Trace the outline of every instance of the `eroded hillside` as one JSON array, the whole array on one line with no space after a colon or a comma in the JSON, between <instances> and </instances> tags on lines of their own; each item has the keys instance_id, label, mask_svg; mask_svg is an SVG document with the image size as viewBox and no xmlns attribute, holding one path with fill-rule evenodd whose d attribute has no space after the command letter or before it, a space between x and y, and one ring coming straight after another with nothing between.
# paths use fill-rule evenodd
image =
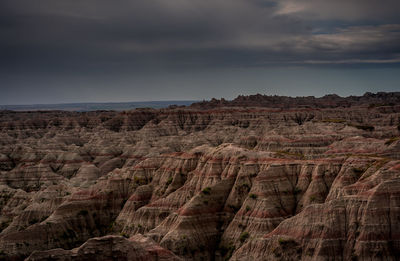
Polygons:
<instances>
[{"instance_id":1,"label":"eroded hillside","mask_svg":"<svg viewBox=\"0 0 400 261\"><path fill-rule=\"evenodd\" d=\"M278 109L261 107L173 108L160 110L142 109L126 112L8 112L0 112L0 190L1 230L0 239L1 257L6 259L53 260L107 260L114 258L130 260L395 260L400 254L400 146L399 137L400 105L393 104L386 106L354 106L327 108L304 108Z\"/></svg>"}]
</instances>

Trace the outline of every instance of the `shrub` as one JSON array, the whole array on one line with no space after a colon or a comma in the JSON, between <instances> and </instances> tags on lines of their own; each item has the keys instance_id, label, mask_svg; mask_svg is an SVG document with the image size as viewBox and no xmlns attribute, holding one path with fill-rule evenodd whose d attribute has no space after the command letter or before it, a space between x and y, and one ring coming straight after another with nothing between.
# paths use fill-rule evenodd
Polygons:
<instances>
[{"instance_id":1,"label":"shrub","mask_svg":"<svg viewBox=\"0 0 400 261\"><path fill-rule=\"evenodd\" d=\"M287 245L292 244L296 242L292 239L288 239L280 238L279 239L278 241L281 246L284 247L289 246Z\"/></svg>"},{"instance_id":2,"label":"shrub","mask_svg":"<svg viewBox=\"0 0 400 261\"><path fill-rule=\"evenodd\" d=\"M248 190L250 189L250 185L246 183L244 183L243 182L242 187Z\"/></svg>"},{"instance_id":3,"label":"shrub","mask_svg":"<svg viewBox=\"0 0 400 261\"><path fill-rule=\"evenodd\" d=\"M234 213L236 213L240 208L237 206L230 204L229 203L228 207L231 208Z\"/></svg>"},{"instance_id":4,"label":"shrub","mask_svg":"<svg viewBox=\"0 0 400 261\"><path fill-rule=\"evenodd\" d=\"M356 125L353 127L357 127L355 128L363 130L368 131L374 131L374 126L366 125Z\"/></svg>"},{"instance_id":5,"label":"shrub","mask_svg":"<svg viewBox=\"0 0 400 261\"><path fill-rule=\"evenodd\" d=\"M223 245L219 247L220 252L222 257L226 257L222 260L229 260L231 257L235 249L235 246L231 243L227 246L225 246Z\"/></svg>"},{"instance_id":6,"label":"shrub","mask_svg":"<svg viewBox=\"0 0 400 261\"><path fill-rule=\"evenodd\" d=\"M210 187L207 187L203 189L202 192L203 194L210 195L211 189Z\"/></svg>"},{"instance_id":7,"label":"shrub","mask_svg":"<svg viewBox=\"0 0 400 261\"><path fill-rule=\"evenodd\" d=\"M294 191L292 192L296 195L302 192L302 190L300 188L296 187L295 187Z\"/></svg>"},{"instance_id":8,"label":"shrub","mask_svg":"<svg viewBox=\"0 0 400 261\"><path fill-rule=\"evenodd\" d=\"M364 169L360 168L353 168L353 172L358 175L360 175L364 173Z\"/></svg>"},{"instance_id":9,"label":"shrub","mask_svg":"<svg viewBox=\"0 0 400 261\"><path fill-rule=\"evenodd\" d=\"M115 225L115 222L113 221L109 224L108 229L108 230L112 231Z\"/></svg>"},{"instance_id":10,"label":"shrub","mask_svg":"<svg viewBox=\"0 0 400 261\"><path fill-rule=\"evenodd\" d=\"M299 125L302 125L304 122L312 120L314 117L314 115L312 114L296 113L295 115L290 118Z\"/></svg>"},{"instance_id":11,"label":"shrub","mask_svg":"<svg viewBox=\"0 0 400 261\"><path fill-rule=\"evenodd\" d=\"M241 243L245 242L249 237L249 233L245 231L246 232L244 232L240 235L240 239L239 237Z\"/></svg>"},{"instance_id":12,"label":"shrub","mask_svg":"<svg viewBox=\"0 0 400 261\"><path fill-rule=\"evenodd\" d=\"M166 184L169 185L172 183L173 178L171 177L168 179Z\"/></svg>"},{"instance_id":13,"label":"shrub","mask_svg":"<svg viewBox=\"0 0 400 261\"><path fill-rule=\"evenodd\" d=\"M398 138L400 137L393 137L389 139L385 142L385 145L389 146L390 145L394 142L400 139Z\"/></svg>"},{"instance_id":14,"label":"shrub","mask_svg":"<svg viewBox=\"0 0 400 261\"><path fill-rule=\"evenodd\" d=\"M129 235L127 233L123 232L121 232L120 235L126 238L129 238Z\"/></svg>"},{"instance_id":15,"label":"shrub","mask_svg":"<svg viewBox=\"0 0 400 261\"><path fill-rule=\"evenodd\" d=\"M138 185L142 185L146 184L146 182L144 178L136 176L134 176L134 182Z\"/></svg>"}]
</instances>

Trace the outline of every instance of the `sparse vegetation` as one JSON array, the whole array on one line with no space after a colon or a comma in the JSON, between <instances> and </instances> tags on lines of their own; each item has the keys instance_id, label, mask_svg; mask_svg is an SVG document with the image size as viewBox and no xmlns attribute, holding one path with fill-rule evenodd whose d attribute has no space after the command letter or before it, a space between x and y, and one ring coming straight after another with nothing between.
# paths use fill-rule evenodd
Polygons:
<instances>
[{"instance_id":1,"label":"sparse vegetation","mask_svg":"<svg viewBox=\"0 0 400 261\"><path fill-rule=\"evenodd\" d=\"M325 107L301 107L296 103L266 103L264 108L243 107L238 102L237 107L209 108L198 111L195 107L183 108L180 116L175 113L177 109L150 109L153 116L142 115L135 110L124 112L103 112L106 121L100 123L99 112L81 113L88 116L90 130L79 126L73 112L59 112L61 121L57 128L51 124L39 132L24 126L24 121L15 120L14 127L17 131L10 131L5 123L9 114L19 118L39 114L35 112L0 112L2 132L0 159L0 169L2 177L0 204L5 214L0 223L5 246L14 246L11 250L3 248L7 255L57 247L72 249L95 237L109 236L104 240L126 237L140 233L149 235L158 241L164 236L163 247L167 246L184 259L224 260L230 258L236 249L244 247L236 253L245 259L273 259L280 260L319 259L323 254L314 236L321 230L328 230L335 235L346 235L347 242L331 241L327 238L319 239L321 244L330 243L337 249L351 249L343 252L331 251L332 259L351 259L351 250L361 239L369 246L364 230L377 222L382 226L380 240L389 246L382 249L384 257L389 257L392 243L390 233L395 227L390 217L396 214L392 204L372 204L376 211L368 218L366 209L375 198L361 192L371 188L380 188L385 198L398 193L398 187L390 184L400 168L397 159L400 134L396 129L400 121L398 108L382 108L366 111L366 105L334 107L335 99L327 97ZM265 240L263 230L275 227L282 221L281 226ZM341 220L342 209L346 209L345 226L338 226L331 220ZM302 237L296 234L307 221L310 230ZM326 202L325 198L333 193L340 204ZM109 125L115 116L123 119L122 125ZM341 186L337 181L344 181L346 188L345 193L336 193ZM365 254L357 251L358 259L366 259ZM42 116L51 122L54 113ZM66 131L66 127L71 122L73 129ZM318 215L317 219L309 219L308 215ZM315 114L311 121L307 114ZM373 249L371 257L380 249ZM83 146L79 145L75 140L81 140ZM14 220L8 230L3 230ZM288 118L282 123L282 115Z\"/></svg>"},{"instance_id":2,"label":"sparse vegetation","mask_svg":"<svg viewBox=\"0 0 400 261\"><path fill-rule=\"evenodd\" d=\"M354 167L353 170L354 173L359 176L360 175L364 173L366 171L362 168Z\"/></svg>"},{"instance_id":3,"label":"sparse vegetation","mask_svg":"<svg viewBox=\"0 0 400 261\"><path fill-rule=\"evenodd\" d=\"M168 177L168 181L167 179L166 185L170 185L172 183L173 179L171 176L169 179Z\"/></svg>"},{"instance_id":4,"label":"sparse vegetation","mask_svg":"<svg viewBox=\"0 0 400 261\"><path fill-rule=\"evenodd\" d=\"M234 213L238 213L237 212L240 208L240 207L230 204L229 203L228 207L231 208Z\"/></svg>"},{"instance_id":5,"label":"sparse vegetation","mask_svg":"<svg viewBox=\"0 0 400 261\"><path fill-rule=\"evenodd\" d=\"M252 199L257 199L257 195L252 193L250 195L249 193L249 197Z\"/></svg>"},{"instance_id":6,"label":"sparse vegetation","mask_svg":"<svg viewBox=\"0 0 400 261\"><path fill-rule=\"evenodd\" d=\"M385 142L385 145L389 146L390 145L396 141L400 139L399 137L393 137L389 139Z\"/></svg>"},{"instance_id":7,"label":"sparse vegetation","mask_svg":"<svg viewBox=\"0 0 400 261\"><path fill-rule=\"evenodd\" d=\"M375 127L370 125L356 125L350 124L348 125L356 128L359 129L366 131L372 131L370 132L374 131Z\"/></svg>"},{"instance_id":8,"label":"sparse vegetation","mask_svg":"<svg viewBox=\"0 0 400 261\"><path fill-rule=\"evenodd\" d=\"M301 193L303 191L300 189L301 188L295 187L293 191L294 195L297 195Z\"/></svg>"},{"instance_id":9,"label":"sparse vegetation","mask_svg":"<svg viewBox=\"0 0 400 261\"><path fill-rule=\"evenodd\" d=\"M115 223L113 220L109 225L108 228L109 231L112 231L114 229Z\"/></svg>"},{"instance_id":10,"label":"sparse vegetation","mask_svg":"<svg viewBox=\"0 0 400 261\"><path fill-rule=\"evenodd\" d=\"M142 185L146 184L146 181L144 177L139 177L135 175L134 178L134 182L138 185Z\"/></svg>"},{"instance_id":11,"label":"sparse vegetation","mask_svg":"<svg viewBox=\"0 0 400 261\"><path fill-rule=\"evenodd\" d=\"M126 238L129 238L129 235L125 232L121 232L120 235Z\"/></svg>"},{"instance_id":12,"label":"sparse vegetation","mask_svg":"<svg viewBox=\"0 0 400 261\"><path fill-rule=\"evenodd\" d=\"M223 246L223 245L219 247L219 251L220 251L222 258L223 256L225 261L226 261L230 259L235 249L235 246L232 244L227 245L229 246Z\"/></svg>"},{"instance_id":13,"label":"sparse vegetation","mask_svg":"<svg viewBox=\"0 0 400 261\"><path fill-rule=\"evenodd\" d=\"M210 195L211 191L211 188L209 187L207 187L203 189L202 192L202 193L206 195Z\"/></svg>"},{"instance_id":14,"label":"sparse vegetation","mask_svg":"<svg viewBox=\"0 0 400 261\"><path fill-rule=\"evenodd\" d=\"M248 239L250 235L249 234L249 233L245 231L246 232L241 233L240 237L239 238L240 242L243 243Z\"/></svg>"},{"instance_id":15,"label":"sparse vegetation","mask_svg":"<svg viewBox=\"0 0 400 261\"><path fill-rule=\"evenodd\" d=\"M243 188L247 190L251 189L250 188L250 185L248 183L244 183L240 186Z\"/></svg>"},{"instance_id":16,"label":"sparse vegetation","mask_svg":"<svg viewBox=\"0 0 400 261\"><path fill-rule=\"evenodd\" d=\"M287 246L295 243L295 241L296 240L292 239L279 238L278 241L280 245L284 248L287 247Z\"/></svg>"},{"instance_id":17,"label":"sparse vegetation","mask_svg":"<svg viewBox=\"0 0 400 261\"><path fill-rule=\"evenodd\" d=\"M314 114L304 113L295 113L295 115L290 118L299 125L302 125L304 122L312 120L315 116Z\"/></svg>"}]
</instances>

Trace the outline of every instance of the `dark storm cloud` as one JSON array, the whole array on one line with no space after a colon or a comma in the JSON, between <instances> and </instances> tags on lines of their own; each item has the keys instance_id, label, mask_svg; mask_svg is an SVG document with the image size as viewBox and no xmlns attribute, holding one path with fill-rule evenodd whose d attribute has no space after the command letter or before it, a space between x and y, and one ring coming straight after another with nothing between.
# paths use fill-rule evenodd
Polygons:
<instances>
[{"instance_id":1,"label":"dark storm cloud","mask_svg":"<svg viewBox=\"0 0 400 261\"><path fill-rule=\"evenodd\" d=\"M301 64L318 63L322 64L353 63L369 63L376 64L397 62L399 58L400 35L399 20L396 15L400 11L398 1L356 0L323 1L319 0L288 0L276 1L248 0L219 1L201 0L156 0L138 1L120 0L116 1L94 0L71 1L51 0L3 0L0 4L0 27L2 36L0 41L2 70L50 70L71 71L100 70L104 68L113 70L164 67L171 68L213 66L217 67L236 66L244 67L280 64ZM320 26L320 21L333 21L328 29Z\"/></svg>"},{"instance_id":2,"label":"dark storm cloud","mask_svg":"<svg viewBox=\"0 0 400 261\"><path fill-rule=\"evenodd\" d=\"M380 82L382 78L386 81L386 91L397 88L400 60L400 3L396 0L182 0L0 0L0 104L50 102L144 100L167 99L202 99L219 95L232 98L236 94L264 92L266 85L277 94L324 94L328 85L334 93L336 86L341 86L343 93L352 94L351 88L366 91L382 88ZM348 68L362 69L349 75Z\"/></svg>"},{"instance_id":3,"label":"dark storm cloud","mask_svg":"<svg viewBox=\"0 0 400 261\"><path fill-rule=\"evenodd\" d=\"M388 22L386 23L399 22L399 18L400 2L396 0L337 0L333 1L325 0L279 0L279 7L278 14L295 15L307 20L325 20L329 19L347 21L357 21L361 20L365 21Z\"/></svg>"}]
</instances>

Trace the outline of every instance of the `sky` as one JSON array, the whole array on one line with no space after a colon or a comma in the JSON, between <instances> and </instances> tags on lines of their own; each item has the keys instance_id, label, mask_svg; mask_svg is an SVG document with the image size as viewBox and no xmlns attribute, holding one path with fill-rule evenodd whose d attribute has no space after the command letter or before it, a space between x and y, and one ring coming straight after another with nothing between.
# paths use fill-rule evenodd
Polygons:
<instances>
[{"instance_id":1,"label":"sky","mask_svg":"<svg viewBox=\"0 0 400 261\"><path fill-rule=\"evenodd\" d=\"M400 0L147 0L0 0L0 105L82 102L112 102L170 100L200 100L214 97L232 99L239 95L257 94L300 96L322 96L326 94L335 93L342 96L361 95L368 91L400 91Z\"/></svg>"}]
</instances>

